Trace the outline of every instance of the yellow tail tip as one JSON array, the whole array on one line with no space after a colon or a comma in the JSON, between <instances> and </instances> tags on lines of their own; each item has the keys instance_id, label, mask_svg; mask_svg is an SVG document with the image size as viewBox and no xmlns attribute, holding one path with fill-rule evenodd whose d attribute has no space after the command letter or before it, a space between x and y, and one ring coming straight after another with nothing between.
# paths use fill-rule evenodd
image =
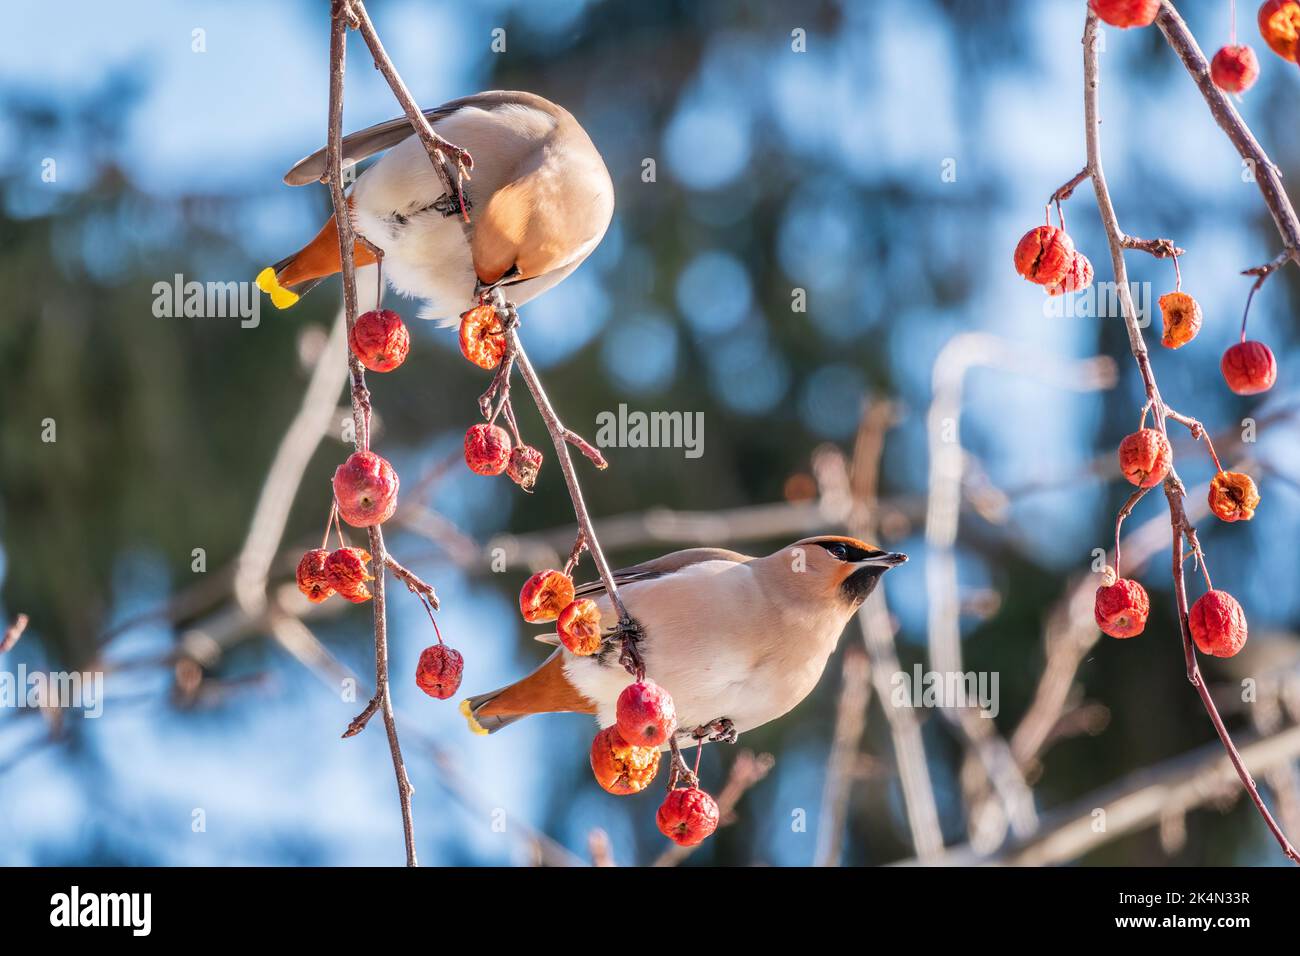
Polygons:
<instances>
[{"instance_id":1,"label":"yellow tail tip","mask_svg":"<svg viewBox=\"0 0 1300 956\"><path fill-rule=\"evenodd\" d=\"M270 295L273 305L279 309L288 309L298 302L300 296L296 293L281 286L272 267L268 266L261 271L256 278L256 285L262 291Z\"/></svg>"},{"instance_id":2,"label":"yellow tail tip","mask_svg":"<svg viewBox=\"0 0 1300 956\"><path fill-rule=\"evenodd\" d=\"M477 735L488 735L489 731L480 725L473 715L469 698L460 702L459 711L465 718L471 732Z\"/></svg>"}]
</instances>

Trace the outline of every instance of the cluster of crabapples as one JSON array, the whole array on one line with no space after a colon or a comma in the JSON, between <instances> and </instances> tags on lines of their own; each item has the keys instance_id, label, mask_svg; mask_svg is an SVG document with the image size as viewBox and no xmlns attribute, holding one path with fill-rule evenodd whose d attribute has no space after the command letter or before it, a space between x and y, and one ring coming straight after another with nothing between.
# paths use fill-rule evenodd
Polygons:
<instances>
[{"instance_id":1,"label":"cluster of crabapples","mask_svg":"<svg viewBox=\"0 0 1300 956\"><path fill-rule=\"evenodd\" d=\"M624 688L616 702L616 722L598 732L591 747L590 762L595 778L601 787L613 795L628 795L643 791L658 773L662 746L668 743L678 726L674 702L669 692L650 679L640 679ZM537 572L527 580L520 592L520 611L526 623L555 623L560 642L574 655L587 656L597 653L603 645L600 609L594 600L576 597L571 575L565 571L550 569ZM655 821L663 834L684 847L699 844L715 831L720 817L716 800L697 786L671 788L658 810Z\"/></svg>"},{"instance_id":2,"label":"cluster of crabapples","mask_svg":"<svg viewBox=\"0 0 1300 956\"><path fill-rule=\"evenodd\" d=\"M1201 652L1216 657L1232 657L1242 649L1247 639L1247 621L1241 605L1228 592L1211 587L1190 607L1188 623L1193 641ZM1105 581L1096 591L1094 613L1097 626L1107 635L1122 639L1137 636L1143 632L1150 609L1149 597L1140 582L1119 576L1119 570L1107 567ZM1172 450L1166 435L1158 429L1143 427L1124 438L1119 447L1119 465L1125 478L1138 488L1151 488L1163 482L1172 466ZM1218 518L1227 522L1251 520L1260 502L1260 495L1250 475L1220 469L1211 481L1208 496L1209 509Z\"/></svg>"},{"instance_id":3,"label":"cluster of crabapples","mask_svg":"<svg viewBox=\"0 0 1300 956\"><path fill-rule=\"evenodd\" d=\"M400 479L389 461L368 449L355 452L337 468L332 480L333 502L322 546L305 552L296 570L297 587L310 602L320 604L336 594L353 603L364 603L373 597L368 583L375 579L371 572L372 556L368 551L345 544L341 521L360 530L384 524L396 511ZM360 363L373 372L389 372L402 365L410 349L409 332L399 315L389 310L371 310L358 317L349 333L349 347ZM461 681L464 660L459 652L445 645L438 633L438 643L423 650L417 666L416 683L423 691L440 700L455 695ZM331 530L337 530L339 547L331 552L327 547ZM420 597L432 616L432 611L422 593Z\"/></svg>"},{"instance_id":4,"label":"cluster of crabapples","mask_svg":"<svg viewBox=\"0 0 1300 956\"><path fill-rule=\"evenodd\" d=\"M1047 224L1030 229L1018 242L1014 255L1015 269L1026 280L1041 285L1050 296L1082 290L1092 283L1093 269L1086 256L1077 250L1065 229L1057 200L1060 228ZM1206 570L1207 590L1189 609L1188 624L1193 641L1203 654L1229 658L1240 651L1248 638L1244 609L1229 593L1213 588ZM1118 568L1106 567L1103 585L1096 592L1094 611L1096 624L1106 634L1120 639L1142 634L1150 611L1149 597L1140 582L1122 577ZM1172 448L1163 429L1145 427L1145 412L1139 430L1125 437L1118 448L1120 471L1130 483L1144 490L1162 484L1172 467ZM1245 338L1250 298L1239 341L1223 352L1219 370L1231 391L1241 396L1269 391L1277 380L1277 361L1267 344ZM1217 472L1209 485L1208 506L1216 517L1228 523L1252 519L1261 499L1253 479L1247 474L1223 470L1210 445ZM1181 289L1181 275L1175 254L1176 288L1158 299L1162 322L1161 345L1176 350L1196 338L1203 325L1200 303ZM1300 53L1300 0L1267 0L1258 11L1259 30L1272 51L1294 63ZM1224 92L1243 93L1258 78L1259 64L1251 47L1234 43L1219 50L1211 65L1211 79ZM1104 22L1122 28L1149 26L1160 12L1161 0L1089 0L1090 9Z\"/></svg>"},{"instance_id":5,"label":"cluster of crabapples","mask_svg":"<svg viewBox=\"0 0 1300 956\"><path fill-rule=\"evenodd\" d=\"M539 450L521 441L508 399L500 403L498 413L502 412L514 435L495 423L495 413L490 421L474 424L467 431L464 438L464 455L467 466L477 475L496 476L504 473L525 491L532 491L544 457ZM467 360L485 370L496 370L504 359L507 348L507 335L499 314L492 305L481 304L461 315L458 338L462 353Z\"/></svg>"},{"instance_id":6,"label":"cluster of crabapples","mask_svg":"<svg viewBox=\"0 0 1300 956\"><path fill-rule=\"evenodd\" d=\"M1058 227L1047 224L1030 229L1020 240L1014 252L1015 268L1022 277L1043 287L1049 296L1084 290L1092 283L1093 267L1085 254L1076 250L1072 239L1063 225ZM1221 373L1230 390L1239 395L1253 395L1269 390L1277 380L1277 362L1271 349L1263 342L1246 339L1244 318L1241 339L1224 352L1220 361ZM1180 272L1175 290L1160 296L1158 300L1162 323L1161 345L1172 350L1180 348L1195 339L1204 323L1200 304L1190 295L1181 290Z\"/></svg>"},{"instance_id":7,"label":"cluster of crabapples","mask_svg":"<svg viewBox=\"0 0 1300 956\"><path fill-rule=\"evenodd\" d=\"M1258 9L1257 20L1261 36L1272 51L1285 60L1296 63L1300 52L1300 0L1266 0ZM1260 63L1253 48L1248 45L1235 43L1235 23L1232 40L1217 51L1210 62L1210 75L1213 83L1224 92L1240 94L1250 89L1259 77ZM1089 7L1103 22L1118 28L1138 28L1151 26L1161 9L1161 0L1089 0Z\"/></svg>"},{"instance_id":8,"label":"cluster of crabapples","mask_svg":"<svg viewBox=\"0 0 1300 956\"><path fill-rule=\"evenodd\" d=\"M1031 230L1021 238L1014 253L1015 267L1023 278L1043 286L1049 295L1085 289L1092 279L1092 266L1063 229L1044 224ZM1218 657L1231 657L1241 650L1247 635L1246 619L1240 604L1227 592L1210 588L1190 608L1189 623L1194 642L1203 653ZM1107 568L1105 582L1096 592L1095 619L1102 632L1117 638L1131 638L1143 632L1150 608L1148 594L1138 581L1119 577L1119 570ZM1118 449L1120 469L1127 481L1142 489L1162 484L1172 465L1172 448L1165 433L1157 428L1142 427L1122 440ZM1255 394L1273 387L1278 369L1272 352L1264 343L1245 340L1243 327L1242 340L1228 349L1221 360L1221 371L1230 389L1237 394ZM1230 522L1252 519L1260 498L1253 479L1243 473L1219 470L1209 485L1209 508L1219 519ZM1189 295L1177 289L1158 298L1163 327L1162 346L1176 350L1196 337L1204 321L1199 303Z\"/></svg>"}]
</instances>

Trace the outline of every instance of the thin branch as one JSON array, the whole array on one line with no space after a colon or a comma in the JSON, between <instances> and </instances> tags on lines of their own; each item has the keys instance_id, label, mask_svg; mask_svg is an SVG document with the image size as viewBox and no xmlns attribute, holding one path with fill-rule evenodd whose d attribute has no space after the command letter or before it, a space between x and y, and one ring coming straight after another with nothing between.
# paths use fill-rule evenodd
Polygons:
<instances>
[{"instance_id":1,"label":"thin branch","mask_svg":"<svg viewBox=\"0 0 1300 956\"><path fill-rule=\"evenodd\" d=\"M386 79L443 182L449 196L455 194L458 198L463 221L469 223L469 210L462 189L463 180L469 177L466 171L473 168L473 160L468 151L446 140L435 131L405 85L388 56L361 0L351 0L347 5L356 21L356 26L371 52L375 67ZM454 179L448 168L448 156L457 169Z\"/></svg>"},{"instance_id":2,"label":"thin branch","mask_svg":"<svg viewBox=\"0 0 1300 956\"><path fill-rule=\"evenodd\" d=\"M1118 781L1079 798L1067 806L1044 815L1042 827L1028 839L1013 842L991 857L970 846L953 847L940 862L947 865L997 864L1021 866L1045 866L1075 861L1090 851L1143 828L1157 824L1171 814L1183 813L1216 799L1233 783L1234 770L1224 759L1221 747L1211 743L1194 751L1136 771ZM1293 726L1271 737L1251 740L1243 746L1243 759L1262 774L1289 764L1300 756L1300 726Z\"/></svg>"},{"instance_id":3,"label":"thin branch","mask_svg":"<svg viewBox=\"0 0 1300 956\"><path fill-rule=\"evenodd\" d=\"M1176 258L1185 254L1185 249L1176 246L1172 240L1166 238L1144 239L1128 235L1124 235L1119 238L1123 248L1146 252L1157 258Z\"/></svg>"},{"instance_id":4,"label":"thin branch","mask_svg":"<svg viewBox=\"0 0 1300 956\"><path fill-rule=\"evenodd\" d=\"M1165 1L1155 23L1189 73L1207 104L1213 117L1250 168L1283 242L1282 260L1295 259L1300 253L1300 220L1283 186L1281 174L1239 114L1228 95L1217 87L1210 76L1209 65L1197 42L1173 4Z\"/></svg>"},{"instance_id":5,"label":"thin branch","mask_svg":"<svg viewBox=\"0 0 1300 956\"><path fill-rule=\"evenodd\" d=\"M914 708L892 706L893 677L901 671L895 639L895 628L887 603L887 578L882 580L855 616L870 663L869 674L888 726L903 797L906 817L916 855L924 861L937 857L943 851L943 837L919 721ZM847 498L846 531L862 540L875 540L881 511L877 495L880 463L885 434L895 417L895 409L886 402L872 402L863 413L853 451L851 468L840 450L833 445L816 451L813 460L813 471L821 494L820 509L823 514L836 508L836 498Z\"/></svg>"},{"instance_id":6,"label":"thin branch","mask_svg":"<svg viewBox=\"0 0 1300 956\"><path fill-rule=\"evenodd\" d=\"M1024 373L1059 386L1085 391L1111 387L1115 380L1115 364L1106 356L1071 363L986 333L965 333L950 340L941 350L932 373L932 400L926 420L930 461L925 536L927 547L926 590L930 665L940 673L956 674L963 671L960 631L960 606L955 547L961 506L964 457L959 428L966 373L974 368L993 368ZM976 757L983 774L996 793L1014 833L1023 838L1038 825L1033 796L1005 741L994 730L992 720L981 718L977 709L945 707L939 713L960 734L966 749ZM970 820L990 818L974 812Z\"/></svg>"},{"instance_id":7,"label":"thin branch","mask_svg":"<svg viewBox=\"0 0 1300 956\"><path fill-rule=\"evenodd\" d=\"M866 725L866 714L871 692L870 667L868 658L862 649L851 646L845 652L842 663L842 686L838 704L830 756L828 760L817 833L817 846L814 859L816 866L836 866L840 864L853 775Z\"/></svg>"},{"instance_id":8,"label":"thin branch","mask_svg":"<svg viewBox=\"0 0 1300 956\"><path fill-rule=\"evenodd\" d=\"M605 830L597 827L591 830L588 835L588 848L593 867L617 867L609 837Z\"/></svg>"},{"instance_id":9,"label":"thin branch","mask_svg":"<svg viewBox=\"0 0 1300 956\"><path fill-rule=\"evenodd\" d=\"M622 664L640 680L644 678L645 670L637 645L640 638L640 628L628 612L622 600L610 566L597 537L568 448L576 435L563 424L550 401L541 382L528 357L519 338L517 324L512 323L508 330L509 346L515 354L517 366L551 437L569 493L579 527L618 619L623 646Z\"/></svg>"},{"instance_id":10,"label":"thin branch","mask_svg":"<svg viewBox=\"0 0 1300 956\"><path fill-rule=\"evenodd\" d=\"M420 577L397 561L391 554L384 553L384 564L391 572L403 582L412 593L425 597L431 605L433 610L438 610L440 605L433 586L423 581Z\"/></svg>"},{"instance_id":11,"label":"thin branch","mask_svg":"<svg viewBox=\"0 0 1300 956\"><path fill-rule=\"evenodd\" d=\"M1096 16L1089 9L1083 34L1085 127L1087 160L1103 225L1110 247L1116 285L1133 355L1143 379L1148 404L1155 410L1155 426L1164 434L1167 410L1159 393L1128 282L1123 237L1106 182L1100 154L1100 122L1098 108L1099 71ZM1195 529L1184 510L1185 488L1172 467L1164 483L1172 531L1172 572L1188 680L1193 684L1241 781L1285 855L1300 864L1299 855L1269 811L1222 720L1199 670L1188 621L1188 603L1183 569L1184 537L1195 542ZM1166 2L1160 15L1160 28L1185 61L1220 123L1245 157L1250 147L1267 163L1266 158L1225 96L1210 84L1204 59L1177 13ZM1260 185L1290 249L1300 248L1291 239L1300 237L1300 225L1278 182L1272 181L1267 189L1262 179ZM1199 58L1199 67L1192 69L1191 57ZM1270 164L1263 167L1266 174L1275 175Z\"/></svg>"},{"instance_id":12,"label":"thin branch","mask_svg":"<svg viewBox=\"0 0 1300 956\"><path fill-rule=\"evenodd\" d=\"M1059 204L1069 199L1080 184L1089 177L1089 169L1085 166L1069 180L1052 193L1048 203Z\"/></svg>"},{"instance_id":13,"label":"thin branch","mask_svg":"<svg viewBox=\"0 0 1300 956\"><path fill-rule=\"evenodd\" d=\"M19 613L15 617L9 627L5 630L3 640L0 640L0 654L6 653L15 646L23 634L29 622L27 614Z\"/></svg>"},{"instance_id":14,"label":"thin branch","mask_svg":"<svg viewBox=\"0 0 1300 956\"><path fill-rule=\"evenodd\" d=\"M338 233L347 327L350 333L357 319L357 295L354 254L355 235L342 184L342 119L346 57L346 35L350 13L360 18L365 17L364 6L357 0L331 0L329 116L326 162L328 181ZM372 587L375 653L375 695L367 709L349 726L349 734L355 733L376 709L382 712L395 774L402 816L407 866L417 866L411 799L413 791L402 757L389 689L385 580L384 567L388 558L381 529L378 525L368 528L369 548L377 572ZM359 452L369 448L370 398L365 382L364 370L357 356L349 349L348 360L352 383L351 393L355 446Z\"/></svg>"}]
</instances>

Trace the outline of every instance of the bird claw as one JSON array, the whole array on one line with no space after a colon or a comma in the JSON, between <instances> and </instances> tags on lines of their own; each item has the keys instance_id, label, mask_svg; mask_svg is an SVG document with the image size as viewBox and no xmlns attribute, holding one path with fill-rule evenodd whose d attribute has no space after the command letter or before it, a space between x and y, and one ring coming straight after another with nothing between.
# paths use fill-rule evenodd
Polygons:
<instances>
[{"instance_id":1,"label":"bird claw","mask_svg":"<svg viewBox=\"0 0 1300 956\"><path fill-rule=\"evenodd\" d=\"M698 786L698 776L686 763L675 735L669 741L671 756L668 790L675 789L682 785L693 788Z\"/></svg>"},{"instance_id":2,"label":"bird claw","mask_svg":"<svg viewBox=\"0 0 1300 956\"><path fill-rule=\"evenodd\" d=\"M692 731L692 736L699 740L707 740L711 742L722 742L734 744L738 741L739 735L731 719L723 717L696 728Z\"/></svg>"},{"instance_id":3,"label":"bird claw","mask_svg":"<svg viewBox=\"0 0 1300 956\"><path fill-rule=\"evenodd\" d=\"M645 664L638 647L644 636L644 629L640 623L634 619L629 617L620 621L613 636L621 642L619 661L622 666L639 680L644 679L645 671Z\"/></svg>"},{"instance_id":4,"label":"bird claw","mask_svg":"<svg viewBox=\"0 0 1300 956\"><path fill-rule=\"evenodd\" d=\"M431 208L439 213L445 218L458 217L469 212L473 208L468 198L463 195L463 191L457 190L456 194L445 194L432 204Z\"/></svg>"}]
</instances>

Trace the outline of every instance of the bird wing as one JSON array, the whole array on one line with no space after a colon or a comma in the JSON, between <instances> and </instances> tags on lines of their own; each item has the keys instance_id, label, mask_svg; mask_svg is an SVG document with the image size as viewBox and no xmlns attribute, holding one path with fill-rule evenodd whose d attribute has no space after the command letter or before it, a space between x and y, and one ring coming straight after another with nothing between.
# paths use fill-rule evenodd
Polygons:
<instances>
[{"instance_id":1,"label":"bird wing","mask_svg":"<svg viewBox=\"0 0 1300 956\"><path fill-rule=\"evenodd\" d=\"M347 168L370 156L388 149L412 135L413 131L409 119L404 115L347 135L342 140L342 167ZM453 100L439 106L423 110L424 115L432 124L467 106L474 106L488 111L511 102L532 105L534 101L546 102L531 94L509 91L488 91ZM284 176L284 183L294 186L304 185L319 181L326 172L326 148L322 147L294 165Z\"/></svg>"},{"instance_id":2,"label":"bird wing","mask_svg":"<svg viewBox=\"0 0 1300 956\"><path fill-rule=\"evenodd\" d=\"M668 576L692 565L710 561L730 561L736 563L747 563L755 559L749 556L721 548L694 548L677 551L627 568L614 571L613 578L616 586ZM599 578L575 587L575 595L581 597L593 597L605 593L605 585Z\"/></svg>"}]
</instances>

